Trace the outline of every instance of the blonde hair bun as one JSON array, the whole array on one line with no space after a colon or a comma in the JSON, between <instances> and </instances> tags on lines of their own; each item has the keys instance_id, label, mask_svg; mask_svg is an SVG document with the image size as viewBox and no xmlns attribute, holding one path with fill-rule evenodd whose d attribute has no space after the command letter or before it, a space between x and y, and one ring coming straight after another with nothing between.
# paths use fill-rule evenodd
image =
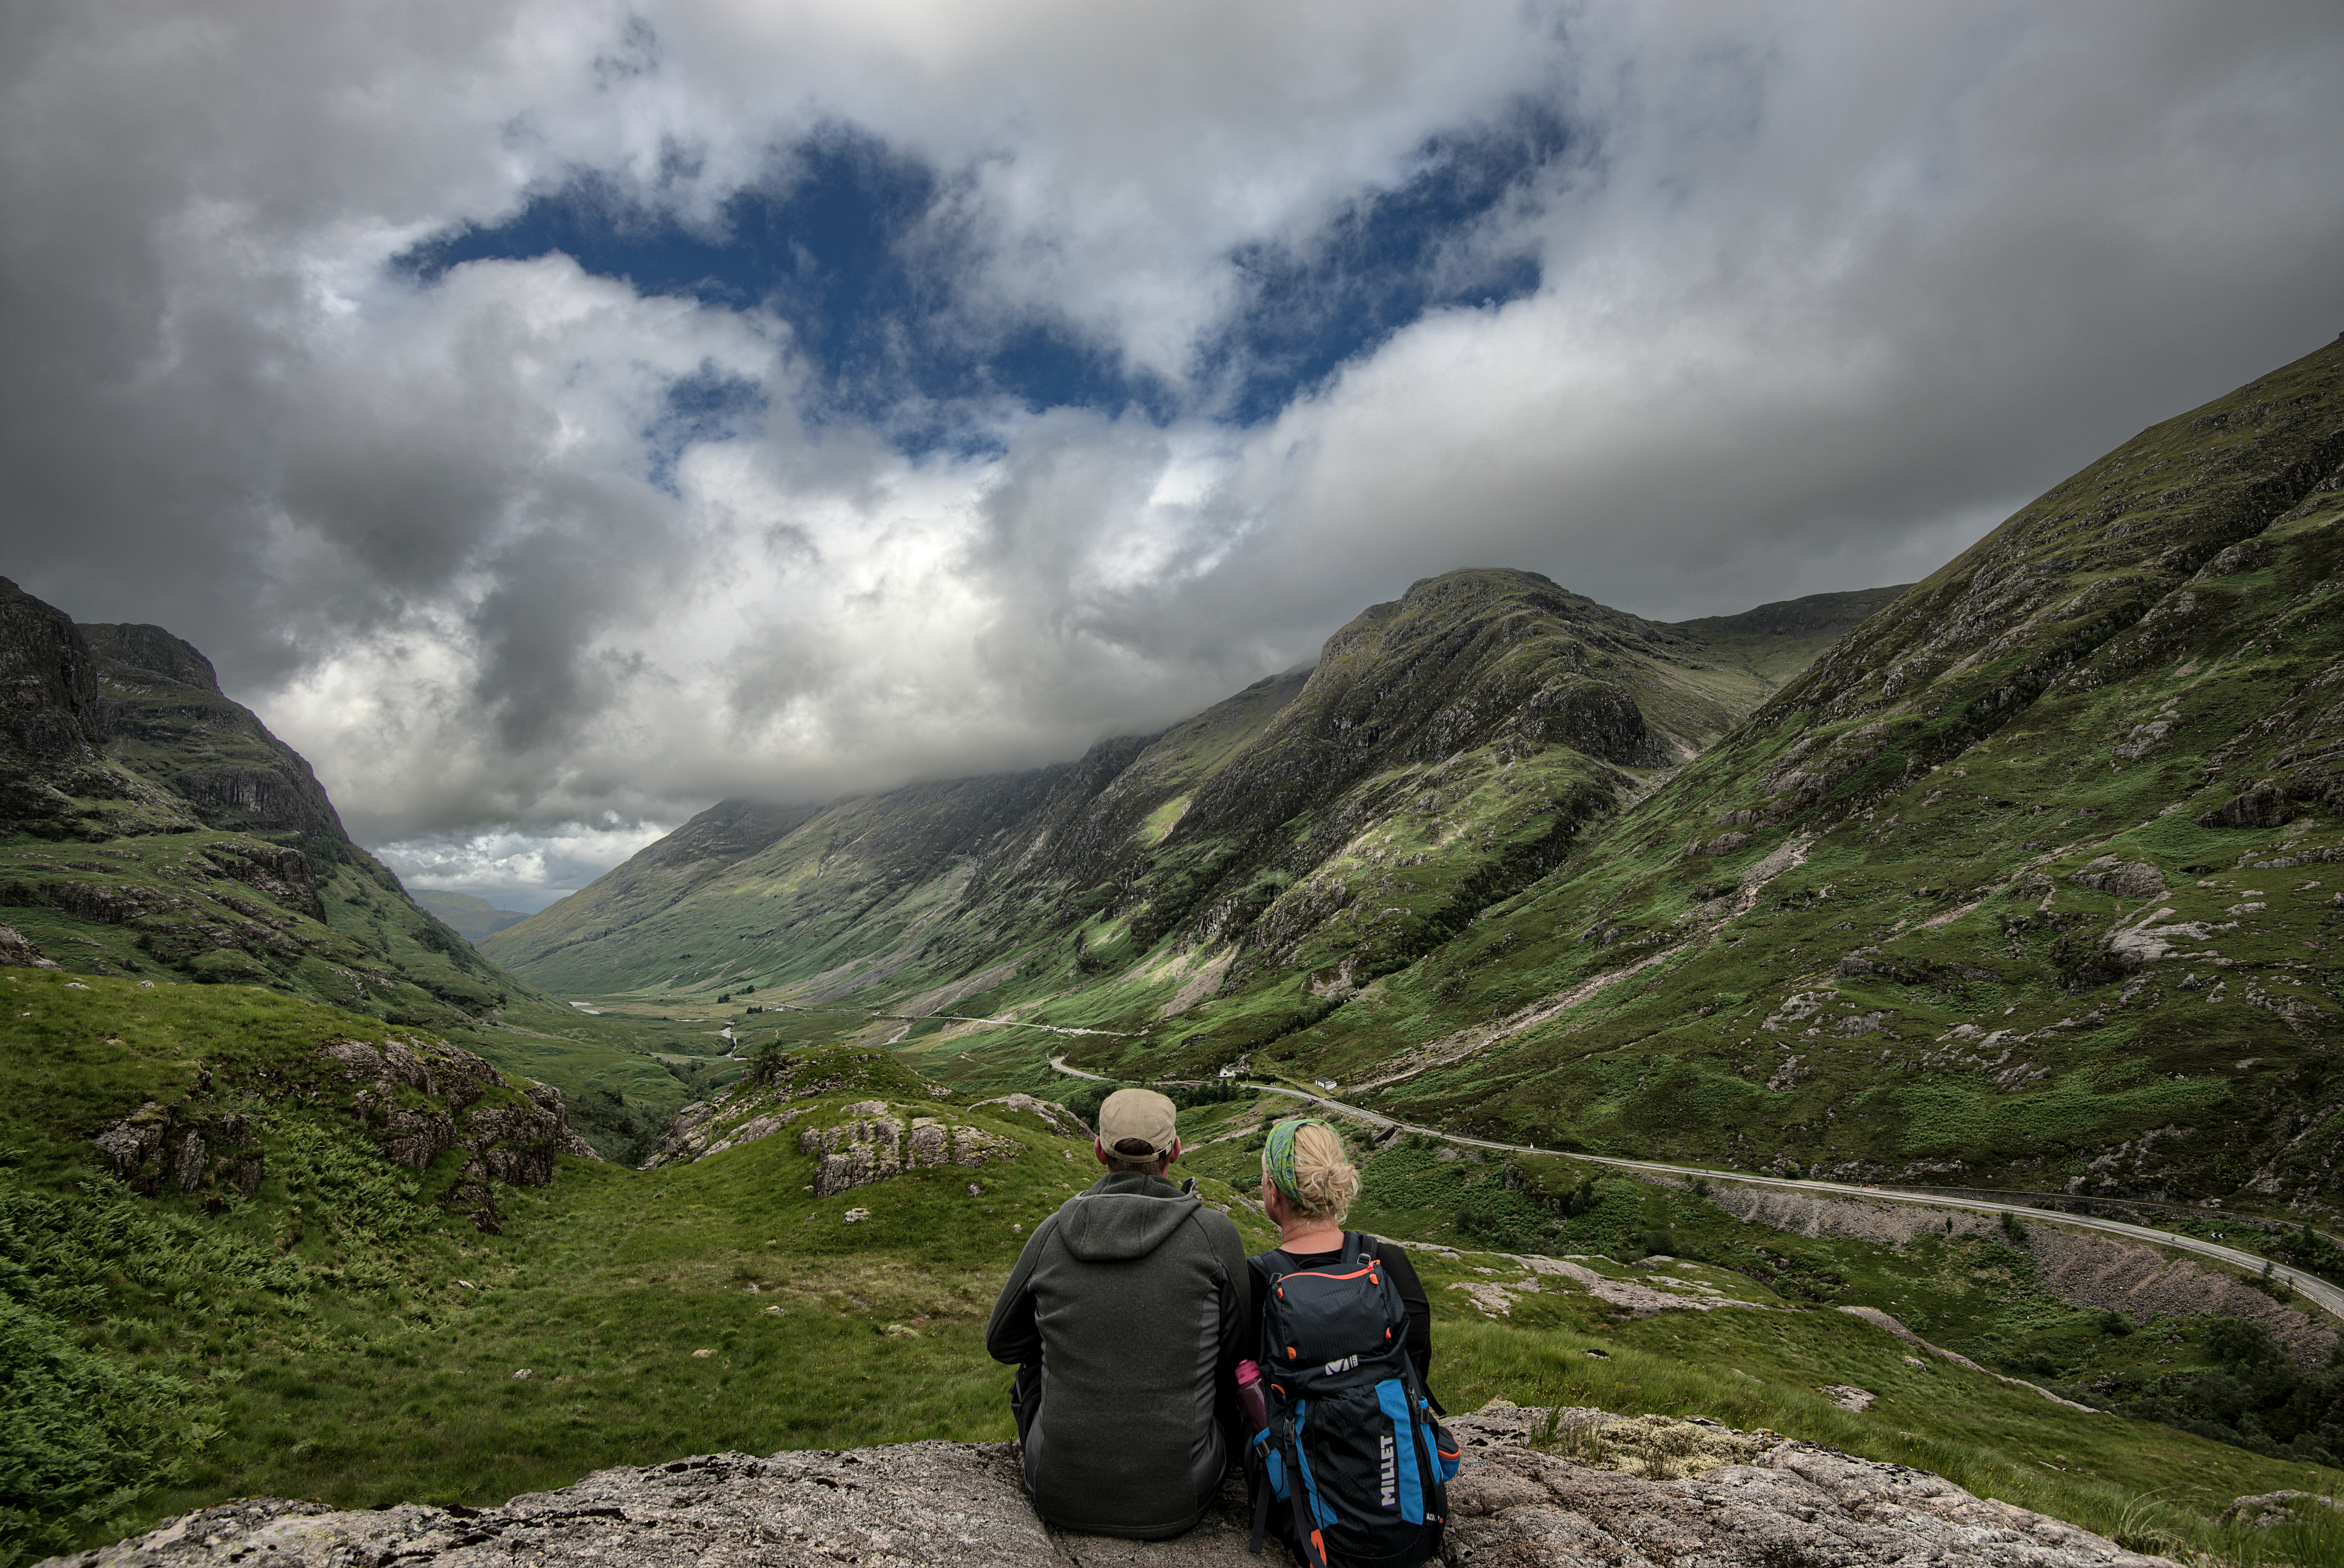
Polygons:
<instances>
[{"instance_id":1,"label":"blonde hair bun","mask_svg":"<svg viewBox=\"0 0 2344 1568\"><path fill-rule=\"evenodd\" d=\"M1361 1176L1349 1160L1339 1136L1325 1125L1311 1123L1298 1128L1294 1143L1297 1206L1309 1218L1341 1224L1360 1190Z\"/></svg>"}]
</instances>

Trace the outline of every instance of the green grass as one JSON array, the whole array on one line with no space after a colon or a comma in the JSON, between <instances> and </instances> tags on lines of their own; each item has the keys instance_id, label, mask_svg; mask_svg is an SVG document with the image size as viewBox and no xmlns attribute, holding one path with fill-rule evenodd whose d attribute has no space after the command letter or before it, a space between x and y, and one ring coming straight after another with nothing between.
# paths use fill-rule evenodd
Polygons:
<instances>
[{"instance_id":1,"label":"green grass","mask_svg":"<svg viewBox=\"0 0 2344 1568\"><path fill-rule=\"evenodd\" d=\"M793 1130L871 1095L1019 1141L1015 1160L914 1172L823 1200L809 1194L813 1161L788 1133L651 1173L565 1158L555 1186L502 1193L503 1233L487 1236L435 1206L456 1162L402 1171L355 1138L327 1078L301 1077L320 1042L369 1026L258 989L136 986L19 972L0 978L35 1017L0 1020L8 1159L0 1239L9 1353L55 1369L41 1388L12 1380L9 1399L75 1416L42 1426L41 1490L20 1488L7 1550L44 1552L109 1539L227 1495L316 1496L349 1507L408 1499L484 1506L611 1464L657 1462L692 1452L844 1446L917 1438L1005 1439L1007 1372L982 1354L982 1321L1031 1227L1094 1176L1087 1149L1021 1114L924 1098L919 1077L882 1057L802 1053L765 1085L743 1084L730 1119L823 1084ZM2334 1478L2148 1424L2073 1411L1943 1362L1915 1369L1890 1338L1794 1291L1830 1285L1925 1318L1909 1279L1935 1268L2001 1325L2024 1293L1931 1261L1927 1247L1879 1256L1740 1226L1692 1195L1613 1180L1574 1186L1561 1230L1493 1165L1437 1159L1430 1145L1406 1139L1372 1158L1359 1221L1460 1249L1419 1253L1436 1313L1435 1387L1455 1409L1497 1398L1710 1415L1942 1472L1969 1487L2103 1528L2145 1508L2192 1543L2212 1540L2204 1519L2231 1496ZM196 1093L206 1071L259 1115L269 1164L259 1193L206 1212L199 1196L136 1197L93 1176L84 1138L90 1127L140 1103ZM1627 1318L1556 1279L1493 1321L1452 1286L1524 1278L1474 1229L1542 1229L1541 1250L1628 1253L1655 1231L1740 1270L1694 1264L1695 1276L1756 1307ZM1258 1251L1275 1237L1242 1203L1259 1159L1250 1134L1276 1107L1240 1100L1185 1110L1190 1168ZM1844 1381L1874 1390L1882 1402L1859 1417L1832 1407L1815 1390Z\"/></svg>"}]
</instances>

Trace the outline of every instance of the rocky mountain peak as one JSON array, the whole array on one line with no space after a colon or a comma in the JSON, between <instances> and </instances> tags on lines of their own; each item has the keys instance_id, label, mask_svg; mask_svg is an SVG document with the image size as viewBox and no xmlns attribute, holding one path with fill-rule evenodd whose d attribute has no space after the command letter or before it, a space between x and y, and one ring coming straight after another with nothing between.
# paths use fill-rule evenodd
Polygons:
<instances>
[{"instance_id":1,"label":"rocky mountain peak","mask_svg":"<svg viewBox=\"0 0 2344 1568\"><path fill-rule=\"evenodd\" d=\"M217 695L223 695L212 663L194 646L160 627L143 623L91 623L80 628L93 655L99 660L123 666Z\"/></svg>"}]
</instances>

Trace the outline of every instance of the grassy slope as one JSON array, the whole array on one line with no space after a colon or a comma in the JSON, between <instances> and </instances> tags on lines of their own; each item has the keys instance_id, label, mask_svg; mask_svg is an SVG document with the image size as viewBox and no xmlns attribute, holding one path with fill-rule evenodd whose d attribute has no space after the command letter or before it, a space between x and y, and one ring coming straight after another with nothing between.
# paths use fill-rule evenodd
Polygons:
<instances>
[{"instance_id":1,"label":"grassy slope","mask_svg":"<svg viewBox=\"0 0 2344 1568\"><path fill-rule=\"evenodd\" d=\"M1701 624L1716 643L1602 608L1528 573L1466 571L1424 582L1346 627L1311 672L1268 680L1148 742L1107 742L1069 769L913 788L839 804L768 848L710 868L688 889L657 901L631 891L646 878L634 867L485 944L488 951L539 981L620 1009L709 1004L729 990L736 1007L797 1003L840 1010L780 1023L785 1036L827 1037L868 1010L1005 1010L1129 1029L1152 1024L1168 1005L1183 1015L1184 1057L1223 1062L1315 1018L1338 996L1440 943L1480 907L1544 872L1582 821L1634 787L1639 774L1711 740L1769 690L1790 648L1813 653L1869 598L1829 595ZM984 1075L993 1056L1026 1056L1015 1040L954 1040L974 1053L956 1070ZM1767 641L1769 663L1741 646Z\"/></svg>"},{"instance_id":2,"label":"grassy slope","mask_svg":"<svg viewBox=\"0 0 2344 1568\"><path fill-rule=\"evenodd\" d=\"M1370 1078L1396 1041L1432 1037L1651 957L1653 966L1473 1056L1393 1085L1392 1100L1452 1121L1532 1133L1540 1141L1764 1164L1788 1160L1850 1177L1940 1171L1985 1184L2097 1184L2333 1205L2339 1120L2321 1045L2339 1007L2327 935L2335 909L2318 862L2344 849L2344 835L2312 799L2287 808L2277 830L2198 824L2276 764L2274 754L2335 744L2333 706L2310 693L2344 650L2331 600L2344 498L2327 489L2288 504L2344 453L2328 450L2341 353L2328 349L2233 397L2155 429L2036 505L1878 619L1719 749L1612 826L1586 857L1296 1050L1317 1065ZM1730 920L1702 902L1792 842L1807 855ZM2097 891L2074 879L2102 855L2156 866L2169 886L2155 898ZM2142 921L2176 932L2177 956L2129 972L2107 958L2110 935ZM1721 855L1686 855L1739 812L1751 838ZM1840 959L1875 948L1870 973L1838 975ZM2285 514L2243 551L2218 553L2272 514Z\"/></svg>"},{"instance_id":3,"label":"grassy slope","mask_svg":"<svg viewBox=\"0 0 2344 1568\"><path fill-rule=\"evenodd\" d=\"M886 1057L804 1062L787 1089L848 1069L798 1125L823 1126L848 1101L880 1097L1023 1143L1015 1160L917 1172L819 1201L807 1194L813 1162L787 1134L652 1173L566 1160L554 1187L504 1195L504 1234L483 1237L429 1208L430 1188L350 1143L330 1107L284 1099L260 1108L271 1139L268 1176L256 1199L207 1218L190 1199L136 1199L89 1184L77 1139L88 1126L227 1059L291 1067L348 1017L232 987L136 993L123 981L73 994L61 976L5 977L34 1018L0 1019L10 1107L30 1106L29 1083L66 1085L51 1115L11 1114L2 1245L49 1293L26 1292L51 1340L149 1396L147 1417L116 1423L127 1445L177 1473L123 1474L155 1490L105 1498L39 1548L104 1539L227 1494L312 1495L352 1506L410 1498L482 1504L565 1482L593 1467L728 1448L754 1452L930 1437L1006 1438L1005 1371L982 1355L982 1322L1027 1229L1091 1175L1086 1151L1019 1113L942 1103ZM1497 1398L1710 1415L1939 1470L1982 1491L2107 1529L2140 1500L2186 1480L2192 1517L2233 1495L2335 1479L2153 1427L2064 1410L1974 1372L1904 1362L1904 1347L1871 1327L1719 1268L1694 1276L1763 1309L1627 1318L1558 1280L1491 1319L1453 1286L1521 1280L1521 1266L1445 1228L1456 1255L1422 1254L1436 1318L1436 1387L1458 1409ZM1369 1165L1379 1217L1442 1226L1468 1177L1403 1146ZM1240 1138L1207 1146L1196 1160L1207 1195L1227 1202L1254 1160ZM1620 1183L1613 1227L1666 1222L1689 1199ZM1243 1129L1255 1112L1242 1104L1187 1113L1191 1138ZM1883 1396L1864 1416L1836 1410L1817 1389L1851 1381ZM1259 1219L1236 1208L1249 1250L1271 1239Z\"/></svg>"},{"instance_id":4,"label":"grassy slope","mask_svg":"<svg viewBox=\"0 0 2344 1568\"><path fill-rule=\"evenodd\" d=\"M2320 754L2341 741L2333 700L2319 694L2344 645L2333 602L2344 496L2311 486L2334 469L2339 349L2324 349L2239 393L2156 428L2061 487L1867 624L1724 743L1601 830L1555 875L1478 920L1464 936L1277 1045L1258 1065L1338 1077L1415 1116L1548 1144L1873 1179L1888 1174L2043 1188L2076 1180L2121 1190L2332 1207L2343 1126L2322 1046L2337 1018L2332 859L2344 838L2319 802ZM2198 818L2268 775L2304 788L2278 828L2199 826ZM2154 898L2096 890L2075 879L2102 855L2156 866L2167 889ZM2142 921L2170 928L2176 956L2133 971L2109 960L2111 935ZM1787 846L1806 857L1739 902L1738 888ZM1149 1054L1099 1041L1077 1059L1142 1060ZM1422 1042L1448 1042L1458 1059L1427 1067Z\"/></svg>"}]
</instances>

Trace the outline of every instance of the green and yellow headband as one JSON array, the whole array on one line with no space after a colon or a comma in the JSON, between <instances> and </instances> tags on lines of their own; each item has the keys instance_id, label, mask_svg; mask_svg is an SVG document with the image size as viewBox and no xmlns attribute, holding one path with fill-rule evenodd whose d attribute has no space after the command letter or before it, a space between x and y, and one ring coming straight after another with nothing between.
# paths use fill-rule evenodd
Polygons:
<instances>
[{"instance_id":1,"label":"green and yellow headband","mask_svg":"<svg viewBox=\"0 0 2344 1568\"><path fill-rule=\"evenodd\" d=\"M1332 1125L1322 1118L1307 1117L1281 1120L1273 1125L1268 1136L1263 1157L1264 1169L1277 1187L1290 1199L1300 1199L1296 1164L1296 1142L1299 1130L1306 1126L1317 1125L1333 1131Z\"/></svg>"}]
</instances>

